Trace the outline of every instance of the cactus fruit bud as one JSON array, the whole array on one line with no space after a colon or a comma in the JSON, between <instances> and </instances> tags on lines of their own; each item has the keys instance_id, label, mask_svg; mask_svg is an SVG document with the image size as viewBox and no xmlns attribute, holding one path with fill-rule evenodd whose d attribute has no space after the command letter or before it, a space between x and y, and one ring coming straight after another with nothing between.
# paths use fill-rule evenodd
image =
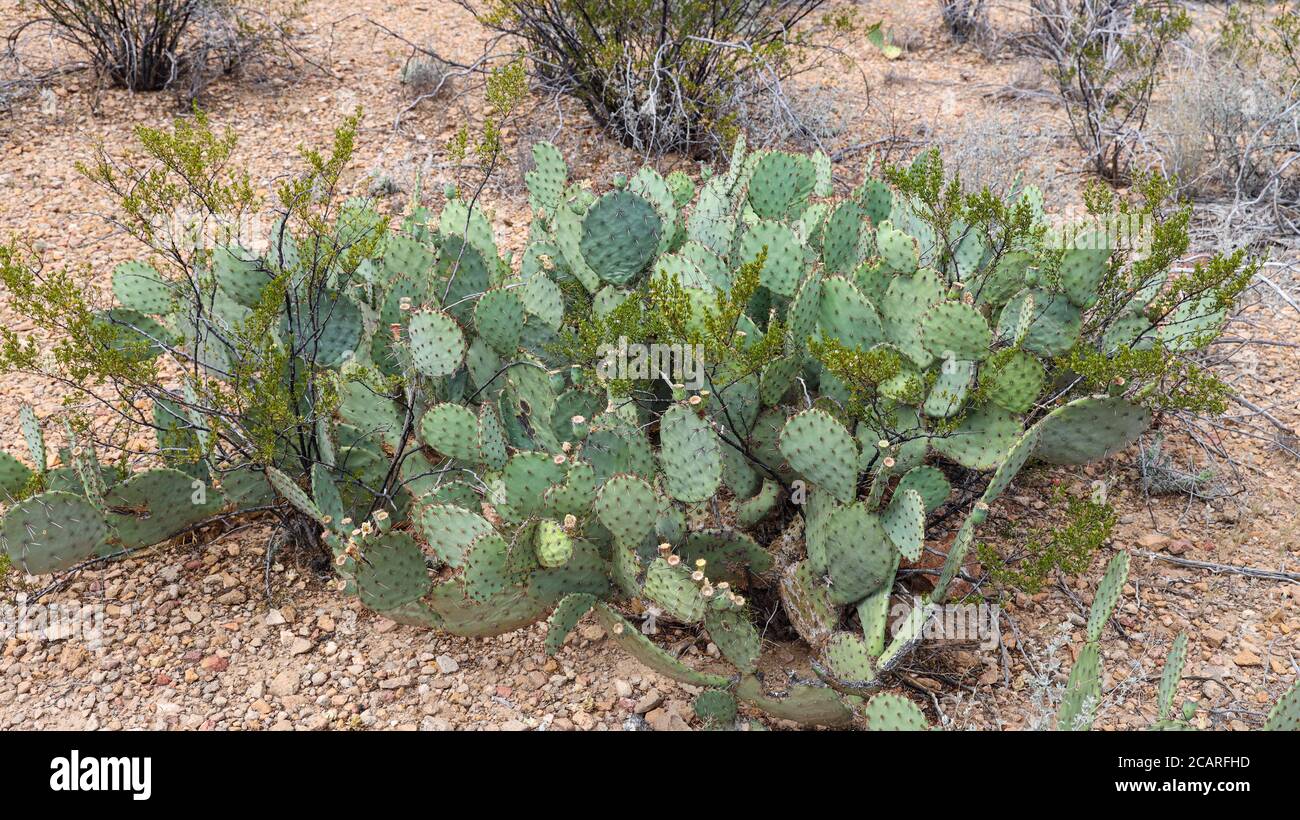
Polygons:
<instances>
[{"instance_id":1,"label":"cactus fruit bud","mask_svg":"<svg viewBox=\"0 0 1300 820\"><path fill-rule=\"evenodd\" d=\"M586 423L586 418L581 415L574 415L570 420L572 424L576 425L580 425Z\"/></svg>"},{"instance_id":2,"label":"cactus fruit bud","mask_svg":"<svg viewBox=\"0 0 1300 820\"><path fill-rule=\"evenodd\" d=\"M702 569L707 565L706 559L700 558L695 561L695 567Z\"/></svg>"},{"instance_id":3,"label":"cactus fruit bud","mask_svg":"<svg viewBox=\"0 0 1300 820\"><path fill-rule=\"evenodd\" d=\"M671 544L667 542L664 542L659 544L657 548L660 555L665 556L669 555L672 550Z\"/></svg>"},{"instance_id":4,"label":"cactus fruit bud","mask_svg":"<svg viewBox=\"0 0 1300 820\"><path fill-rule=\"evenodd\" d=\"M576 516L570 513L565 515L563 521L563 528L566 530L572 530L576 525L577 521Z\"/></svg>"},{"instance_id":5,"label":"cactus fruit bud","mask_svg":"<svg viewBox=\"0 0 1300 820\"><path fill-rule=\"evenodd\" d=\"M698 582L705 580L704 572L697 570L691 574L691 580Z\"/></svg>"},{"instance_id":6,"label":"cactus fruit bud","mask_svg":"<svg viewBox=\"0 0 1300 820\"><path fill-rule=\"evenodd\" d=\"M667 563L671 566L675 566L679 565L681 560L680 556L676 555L669 555L666 559Z\"/></svg>"},{"instance_id":7,"label":"cactus fruit bud","mask_svg":"<svg viewBox=\"0 0 1300 820\"><path fill-rule=\"evenodd\" d=\"M695 406L700 404L702 400L699 395L692 395L688 400L688 404Z\"/></svg>"}]
</instances>

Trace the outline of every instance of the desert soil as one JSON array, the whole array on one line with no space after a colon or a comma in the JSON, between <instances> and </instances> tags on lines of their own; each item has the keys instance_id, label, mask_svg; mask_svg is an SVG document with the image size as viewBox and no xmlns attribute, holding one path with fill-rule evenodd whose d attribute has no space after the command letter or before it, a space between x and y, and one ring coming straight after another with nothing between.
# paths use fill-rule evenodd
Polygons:
<instances>
[{"instance_id":1,"label":"desert soil","mask_svg":"<svg viewBox=\"0 0 1300 820\"><path fill-rule=\"evenodd\" d=\"M43 602L100 605L105 613L103 638L0 633L0 728L46 728L600 730L694 728L689 689L652 673L611 645L598 625L585 620L555 659L542 652L543 624L495 639L465 640L395 625L334 594L319 571L288 558L271 561L269 599L264 584L268 530L256 525L216 539L185 539L130 560L84 572ZM1103 481L1122 521L1088 572L1004 603L1001 647L924 650L904 673L896 690L918 701L932 721L956 727L1029 728L1041 725L1083 640L1083 618L1103 565L1118 550L1134 551L1131 575L1116 621L1103 639L1106 699L1098 726L1117 730L1150 724L1163 656L1179 631L1190 634L1191 650L1179 697L1200 702L1199 726L1238 729L1253 727L1300 670L1300 584L1179 566L1148 554L1295 573L1300 567L1297 461L1234 409L1204 435L1238 466L1220 473L1233 495L1208 502L1177 496L1146 497L1140 487L1136 449L1088 468L1031 471L996 513L1007 520L1039 521L1053 487L1084 494ZM325 144L333 126L359 103L366 107L357 156L349 171L360 194L373 170L392 176L408 193L386 198L385 208L401 209L421 168L428 205L439 206L443 183L456 181L443 147L462 121L478 112L475 96L424 102L393 124L411 100L396 78L409 49L370 21L464 61L477 56L485 37L455 3L309 0L299 45L323 68L269 69L216 82L202 103L216 124L240 135L239 161L264 191L298 168L297 147ZM1020 129L1004 148L1027 175L1047 187L1049 204L1077 202L1081 165L1056 108L1044 96L1004 91L1044 87L1033 62L1008 53L989 61L974 46L953 46L943 34L935 3L917 1L882 12L906 52L892 62L865 46L850 51L872 85L869 98L841 72L814 74L799 89L830 108L829 149L846 148L895 136L902 151L967 134L979 122ZM101 146L114 156L129 150L135 125L161 126L178 112L175 98L98 88L90 74L74 72L0 116L0 235L21 235L42 248L48 265L84 266L86 288L107 300L108 272L141 250L104 220L112 205L72 167ZM578 109L547 104L505 135L511 147L553 137L582 179L601 183L640 160L604 137ZM1294 347L1246 346L1223 373L1286 428L1300 428L1300 384ZM0 387L0 446L23 453L16 420L20 401L31 402L42 418L61 409L62 392L35 379L8 377ZM1300 312L1261 289L1229 331L1234 336L1283 341L1300 339ZM515 167L485 193L506 247L518 249L526 236L529 208ZM1295 238L1275 249L1270 278L1295 293ZM849 150L835 172L845 187L860 178L866 152ZM1171 428L1165 447L1183 458L1205 458L1189 436ZM49 578L9 578L6 603L42 587ZM703 661L717 651L696 635L683 635L684 652ZM0 29L20 19L16 2L0 0ZM0 296L0 322L28 332L6 301Z\"/></svg>"}]
</instances>

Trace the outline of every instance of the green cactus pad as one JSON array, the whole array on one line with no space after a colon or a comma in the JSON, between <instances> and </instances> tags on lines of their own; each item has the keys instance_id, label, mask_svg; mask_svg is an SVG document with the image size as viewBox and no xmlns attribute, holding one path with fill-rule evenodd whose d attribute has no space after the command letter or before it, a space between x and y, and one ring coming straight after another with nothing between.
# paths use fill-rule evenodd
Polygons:
<instances>
[{"instance_id":1,"label":"green cactus pad","mask_svg":"<svg viewBox=\"0 0 1300 820\"><path fill-rule=\"evenodd\" d=\"M854 439L842 425L828 414L820 410L809 410L790 418L781 432L779 444L781 453L793 468L829 492L836 498L845 502L851 501L856 493L858 451Z\"/></svg>"},{"instance_id":2,"label":"green cactus pad","mask_svg":"<svg viewBox=\"0 0 1300 820\"><path fill-rule=\"evenodd\" d=\"M670 565L667 560L661 557L650 562L647 568L643 591L645 596L660 606L669 615L684 623L696 623L704 617L706 602L698 585L690 579L689 573L684 564Z\"/></svg>"},{"instance_id":3,"label":"green cactus pad","mask_svg":"<svg viewBox=\"0 0 1300 820\"><path fill-rule=\"evenodd\" d=\"M416 367L423 375L432 378L447 377L460 367L465 355L465 338L460 326L447 314L437 311L420 311L412 315L408 329L411 345L411 354Z\"/></svg>"},{"instance_id":4,"label":"green cactus pad","mask_svg":"<svg viewBox=\"0 0 1300 820\"><path fill-rule=\"evenodd\" d=\"M989 353L992 334L985 319L975 307L964 302L947 301L933 306L921 319L921 341L928 353L941 360L979 361L984 359Z\"/></svg>"},{"instance_id":5,"label":"green cactus pad","mask_svg":"<svg viewBox=\"0 0 1300 820\"><path fill-rule=\"evenodd\" d=\"M687 404L675 404L664 413L660 420L661 459L667 492L676 499L690 503L704 501L712 497L720 485L722 472L721 444L713 430Z\"/></svg>"},{"instance_id":6,"label":"green cactus pad","mask_svg":"<svg viewBox=\"0 0 1300 820\"><path fill-rule=\"evenodd\" d=\"M601 280L588 264L582 254L581 245L583 234L582 216L567 207L559 207L553 218L554 239L568 270L583 286L590 293L596 293L601 287Z\"/></svg>"},{"instance_id":7,"label":"green cactus pad","mask_svg":"<svg viewBox=\"0 0 1300 820\"><path fill-rule=\"evenodd\" d=\"M773 566L773 557L749 535L738 530L723 528L707 528L690 532L687 536L685 545L680 550L685 563L693 569L700 558L706 561L705 573L715 583L725 581L736 587L748 582L752 576L760 576L768 572Z\"/></svg>"},{"instance_id":8,"label":"green cactus pad","mask_svg":"<svg viewBox=\"0 0 1300 820\"><path fill-rule=\"evenodd\" d=\"M1040 433L1039 427L1035 426L1027 430L1014 443L997 466L981 499L986 503L991 504L1006 490L1027 461L1034 453Z\"/></svg>"},{"instance_id":9,"label":"green cactus pad","mask_svg":"<svg viewBox=\"0 0 1300 820\"><path fill-rule=\"evenodd\" d=\"M1041 430L1034 456L1038 459L1053 464L1083 464L1110 456L1130 445L1150 425L1151 415L1149 410L1119 397L1085 397L1071 402L1051 412L1035 425Z\"/></svg>"},{"instance_id":10,"label":"green cactus pad","mask_svg":"<svg viewBox=\"0 0 1300 820\"><path fill-rule=\"evenodd\" d=\"M1080 311L1063 295L1040 290L1022 292L1007 303L1000 314L998 326L998 339L1015 340L1021 336L1017 331L1022 322L1021 311L1027 302L1032 305L1027 330L1023 335L1022 346L1028 351L1050 357L1062 355L1072 347L1078 338L1082 321Z\"/></svg>"},{"instance_id":11,"label":"green cactus pad","mask_svg":"<svg viewBox=\"0 0 1300 820\"><path fill-rule=\"evenodd\" d=\"M109 532L103 513L85 498L68 492L52 491L30 497L11 506L0 523L0 538L11 561L29 574L40 575L67 569L96 554L104 544Z\"/></svg>"},{"instance_id":12,"label":"green cactus pad","mask_svg":"<svg viewBox=\"0 0 1300 820\"><path fill-rule=\"evenodd\" d=\"M764 519L776 509L780 494L780 485L770 479L764 478L759 493L737 506L737 522L744 527L752 527Z\"/></svg>"},{"instance_id":13,"label":"green cactus pad","mask_svg":"<svg viewBox=\"0 0 1300 820\"><path fill-rule=\"evenodd\" d=\"M621 615L602 602L595 605L596 615L612 640L624 650L653 671L680 682L695 686L715 688L727 687L730 682L727 678L694 670L657 646Z\"/></svg>"},{"instance_id":14,"label":"green cactus pad","mask_svg":"<svg viewBox=\"0 0 1300 820\"><path fill-rule=\"evenodd\" d=\"M981 372L981 384L985 396L993 403L1013 413L1026 413L1033 407L1045 384L1045 368L1034 356L1022 350L1014 350L998 356Z\"/></svg>"},{"instance_id":15,"label":"green cactus pad","mask_svg":"<svg viewBox=\"0 0 1300 820\"><path fill-rule=\"evenodd\" d=\"M495 264L498 254L490 218L483 207L457 198L447 201L439 217L439 233L446 239L465 241L478 251L484 262L491 261Z\"/></svg>"},{"instance_id":16,"label":"green cactus pad","mask_svg":"<svg viewBox=\"0 0 1300 820\"><path fill-rule=\"evenodd\" d=\"M480 454L484 462L492 469L502 469L508 461L507 445L498 411L490 404L485 404L480 407L478 417L478 431L477 436Z\"/></svg>"},{"instance_id":17,"label":"green cactus pad","mask_svg":"<svg viewBox=\"0 0 1300 820\"><path fill-rule=\"evenodd\" d=\"M760 275L760 284L775 293L785 296L793 296L803 276L805 268L804 249L795 233L784 223L772 220L760 220L748 228L741 237L737 250L737 262L744 265L753 262L766 247L767 254Z\"/></svg>"},{"instance_id":18,"label":"green cactus pad","mask_svg":"<svg viewBox=\"0 0 1300 820\"><path fill-rule=\"evenodd\" d=\"M544 496L545 505L559 516L570 514L580 517L585 517L590 513L596 493L597 484L594 470L589 462L573 459L570 464L565 483L547 490Z\"/></svg>"},{"instance_id":19,"label":"green cactus pad","mask_svg":"<svg viewBox=\"0 0 1300 820\"><path fill-rule=\"evenodd\" d=\"M282 497L299 511L324 524L324 515L306 492L290 477L275 467L267 466L265 470L265 476L278 495Z\"/></svg>"},{"instance_id":20,"label":"green cactus pad","mask_svg":"<svg viewBox=\"0 0 1300 820\"><path fill-rule=\"evenodd\" d=\"M825 686L793 685L786 691L778 695L766 693L755 677L744 677L735 690L736 697L777 718L807 724L834 727L848 725L852 720L853 714L843 703L835 691Z\"/></svg>"},{"instance_id":21,"label":"green cactus pad","mask_svg":"<svg viewBox=\"0 0 1300 820\"><path fill-rule=\"evenodd\" d=\"M737 704L734 696L725 690L715 689L711 689L701 692L694 700L692 706L694 713L710 728L723 728L732 726L735 722L738 713Z\"/></svg>"},{"instance_id":22,"label":"green cactus pad","mask_svg":"<svg viewBox=\"0 0 1300 820\"><path fill-rule=\"evenodd\" d=\"M653 489L634 475L620 474L609 479L600 490L595 502L594 509L599 520L614 536L618 543L627 546L636 546L655 526L658 506Z\"/></svg>"},{"instance_id":23,"label":"green cactus pad","mask_svg":"<svg viewBox=\"0 0 1300 820\"><path fill-rule=\"evenodd\" d=\"M710 638L729 662L744 674L751 674L756 671L761 651L761 638L747 615L742 611L731 609L716 609L710 608L704 617L704 623Z\"/></svg>"},{"instance_id":24,"label":"green cactus pad","mask_svg":"<svg viewBox=\"0 0 1300 820\"><path fill-rule=\"evenodd\" d=\"M923 500L926 512L932 512L946 501L951 492L951 486L940 469L927 465L914 468L903 475L895 489L895 494L912 490L916 491Z\"/></svg>"},{"instance_id":25,"label":"green cactus pad","mask_svg":"<svg viewBox=\"0 0 1300 820\"><path fill-rule=\"evenodd\" d=\"M805 209L816 185L816 168L808 157L780 152L770 152L759 156L749 180L748 203L760 218L781 220L794 219Z\"/></svg>"},{"instance_id":26,"label":"green cactus pad","mask_svg":"<svg viewBox=\"0 0 1300 820\"><path fill-rule=\"evenodd\" d=\"M1187 657L1188 645L1188 636L1184 633L1180 633L1176 638L1167 657L1158 690L1158 716L1161 721L1169 718L1172 710L1173 702Z\"/></svg>"},{"instance_id":27,"label":"green cactus pad","mask_svg":"<svg viewBox=\"0 0 1300 820\"><path fill-rule=\"evenodd\" d=\"M791 354L803 351L814 332L820 313L822 281L815 273L806 278L797 290L787 313L787 327L785 345L786 352Z\"/></svg>"},{"instance_id":28,"label":"green cactus pad","mask_svg":"<svg viewBox=\"0 0 1300 820\"><path fill-rule=\"evenodd\" d=\"M894 549L878 516L869 512L862 503L854 503L832 512L827 521L824 537L825 558L830 585L829 600L836 604L852 604L892 582L894 570Z\"/></svg>"},{"instance_id":29,"label":"green cactus pad","mask_svg":"<svg viewBox=\"0 0 1300 820\"><path fill-rule=\"evenodd\" d=\"M604 281L616 285L627 284L646 268L657 250L663 225L660 217L652 205L640 196L629 191L613 191L602 196L588 211L582 220L581 253L588 266Z\"/></svg>"},{"instance_id":30,"label":"green cactus pad","mask_svg":"<svg viewBox=\"0 0 1300 820\"><path fill-rule=\"evenodd\" d=\"M832 635L820 653L819 675L833 687L843 691L860 691L878 685L876 671L866 644L862 637L853 633L841 631Z\"/></svg>"},{"instance_id":31,"label":"green cactus pad","mask_svg":"<svg viewBox=\"0 0 1300 820\"><path fill-rule=\"evenodd\" d=\"M140 262L128 262L117 265L112 274L112 287L114 295L123 307L135 310L143 314L164 315L171 313L175 306L176 297L172 285L168 282L150 265Z\"/></svg>"},{"instance_id":32,"label":"green cactus pad","mask_svg":"<svg viewBox=\"0 0 1300 820\"><path fill-rule=\"evenodd\" d=\"M931 364L933 357L922 343L921 321L933 305L942 301L944 297L944 287L937 272L924 267L911 276L897 276L890 282L881 305L881 314L886 338L900 349L918 366L924 368Z\"/></svg>"},{"instance_id":33,"label":"green cactus pad","mask_svg":"<svg viewBox=\"0 0 1300 820\"><path fill-rule=\"evenodd\" d=\"M1099 584L1090 610L1087 628L1088 641L1093 642L1099 641L1105 626L1109 620L1121 596L1123 587L1127 580L1130 560L1127 552L1120 552L1111 560L1103 577Z\"/></svg>"},{"instance_id":34,"label":"green cactus pad","mask_svg":"<svg viewBox=\"0 0 1300 820\"><path fill-rule=\"evenodd\" d=\"M24 439L27 445L37 472L44 472L47 468L47 457L44 438L34 411L30 404L25 403L20 407L19 416L19 422Z\"/></svg>"},{"instance_id":35,"label":"green cactus pad","mask_svg":"<svg viewBox=\"0 0 1300 820\"><path fill-rule=\"evenodd\" d=\"M478 434L479 420L472 411L460 405L449 403L443 403L431 407L421 419L420 430L423 441L439 453L464 462L477 463L483 460L478 444Z\"/></svg>"},{"instance_id":36,"label":"green cactus pad","mask_svg":"<svg viewBox=\"0 0 1300 820\"><path fill-rule=\"evenodd\" d=\"M522 521L532 515L542 514L545 510L544 494L550 488L564 483L567 470L563 462L557 462L553 456L543 452L520 452L512 455L503 470L501 478L506 497L494 505L502 516L512 521Z\"/></svg>"},{"instance_id":37,"label":"green cactus pad","mask_svg":"<svg viewBox=\"0 0 1300 820\"><path fill-rule=\"evenodd\" d=\"M27 485L33 474L32 470L8 452L0 451L0 500L6 500L11 499L19 495Z\"/></svg>"},{"instance_id":38,"label":"green cactus pad","mask_svg":"<svg viewBox=\"0 0 1300 820\"><path fill-rule=\"evenodd\" d=\"M825 224L822 235L822 257L826 269L833 273L847 273L855 269L861 261L860 252L863 228L867 215L866 210L858 203L852 200L846 200L836 207Z\"/></svg>"},{"instance_id":39,"label":"green cactus pad","mask_svg":"<svg viewBox=\"0 0 1300 820\"><path fill-rule=\"evenodd\" d=\"M968 291L974 294L978 305L1000 306L1017 293L1023 289L1026 268L1034 261L1034 256L1026 251L1013 251L1006 253L982 275L975 277L969 282Z\"/></svg>"},{"instance_id":40,"label":"green cactus pad","mask_svg":"<svg viewBox=\"0 0 1300 820\"><path fill-rule=\"evenodd\" d=\"M990 470L995 468L1023 431L1017 417L998 407L989 405L973 410L949 433L934 437L931 442L935 450L968 469L979 470Z\"/></svg>"},{"instance_id":41,"label":"green cactus pad","mask_svg":"<svg viewBox=\"0 0 1300 820\"><path fill-rule=\"evenodd\" d=\"M831 602L825 585L820 582L810 562L802 561L788 567L782 574L779 587L782 604L791 624L802 639L814 648L819 647L828 639L835 629L839 620L839 609Z\"/></svg>"},{"instance_id":42,"label":"green cactus pad","mask_svg":"<svg viewBox=\"0 0 1300 820\"><path fill-rule=\"evenodd\" d=\"M918 269L919 263L917 240L897 228L889 220L879 224L876 231L875 242L878 253L887 270L894 273L910 274Z\"/></svg>"},{"instance_id":43,"label":"green cactus pad","mask_svg":"<svg viewBox=\"0 0 1300 820\"><path fill-rule=\"evenodd\" d=\"M925 415L931 418L946 418L957 414L965 404L976 371L975 362L944 359L934 385L927 396L922 408ZM906 384L898 389L905 395L908 389ZM881 385L881 392L888 396L885 385Z\"/></svg>"},{"instance_id":44,"label":"green cactus pad","mask_svg":"<svg viewBox=\"0 0 1300 820\"><path fill-rule=\"evenodd\" d=\"M563 321L564 302L562 292L557 284L545 275L537 274L528 279L525 285L518 292L528 314L538 319L547 327L553 330L558 330ZM476 315L476 327L478 322Z\"/></svg>"},{"instance_id":45,"label":"green cactus pad","mask_svg":"<svg viewBox=\"0 0 1300 820\"><path fill-rule=\"evenodd\" d=\"M1073 304L1085 309L1095 305L1103 278L1107 272L1110 253L1108 238L1099 231L1076 237L1076 247L1068 250L1062 256L1059 269L1061 288Z\"/></svg>"},{"instance_id":46,"label":"green cactus pad","mask_svg":"<svg viewBox=\"0 0 1300 820\"><path fill-rule=\"evenodd\" d=\"M881 522L890 540L905 560L914 561L919 559L924 539L926 508L924 499L916 490L910 489L895 492L893 498L881 517Z\"/></svg>"},{"instance_id":47,"label":"green cactus pad","mask_svg":"<svg viewBox=\"0 0 1300 820\"><path fill-rule=\"evenodd\" d=\"M544 645L547 655L554 656L559 652L568 636L583 616L592 609L596 602L595 596L587 593L572 593L565 596L556 607L549 618Z\"/></svg>"},{"instance_id":48,"label":"green cactus pad","mask_svg":"<svg viewBox=\"0 0 1300 820\"><path fill-rule=\"evenodd\" d=\"M357 564L356 573L357 592L362 602L372 610L383 612L417 600L428 592L431 585L421 551L411 536L403 532L394 531L386 533L362 546L362 560Z\"/></svg>"},{"instance_id":49,"label":"green cactus pad","mask_svg":"<svg viewBox=\"0 0 1300 820\"><path fill-rule=\"evenodd\" d=\"M529 194L530 206L535 210L543 210L549 215L553 215L559 206L567 180L568 169L558 148L548 142L540 142L533 145L531 151L535 167L524 175Z\"/></svg>"},{"instance_id":50,"label":"green cactus pad","mask_svg":"<svg viewBox=\"0 0 1300 820\"><path fill-rule=\"evenodd\" d=\"M525 307L515 290L493 289L484 293L478 300L474 310L474 329L499 353L504 356L513 356L518 349L525 318Z\"/></svg>"},{"instance_id":51,"label":"green cactus pad","mask_svg":"<svg viewBox=\"0 0 1300 820\"><path fill-rule=\"evenodd\" d=\"M1100 650L1097 644L1091 642L1084 645L1071 670L1057 715L1057 729L1063 731L1090 730L1101 696Z\"/></svg>"},{"instance_id":52,"label":"green cactus pad","mask_svg":"<svg viewBox=\"0 0 1300 820\"><path fill-rule=\"evenodd\" d=\"M864 714L870 731L925 731L929 729L923 713L913 702L901 696L890 693L882 693L873 697L864 710Z\"/></svg>"},{"instance_id":53,"label":"green cactus pad","mask_svg":"<svg viewBox=\"0 0 1300 820\"><path fill-rule=\"evenodd\" d=\"M574 551L573 540L557 522L547 519L538 522L534 536L534 545L539 565L548 568L554 568L564 566L572 556Z\"/></svg>"},{"instance_id":54,"label":"green cactus pad","mask_svg":"<svg viewBox=\"0 0 1300 820\"><path fill-rule=\"evenodd\" d=\"M1262 727L1263 731L1300 731L1300 681L1290 687L1279 699L1270 712Z\"/></svg>"},{"instance_id":55,"label":"green cactus pad","mask_svg":"<svg viewBox=\"0 0 1300 820\"><path fill-rule=\"evenodd\" d=\"M211 269L218 288L237 303L246 307L255 307L261 302L263 289L272 281L267 271L263 269L262 261L249 251L238 247L222 245L214 248L211 261Z\"/></svg>"},{"instance_id":56,"label":"green cactus pad","mask_svg":"<svg viewBox=\"0 0 1300 820\"><path fill-rule=\"evenodd\" d=\"M444 237L437 259L432 287L433 295L449 314L462 324L468 326L472 318L476 297L488 290L492 276L483 252L473 244L465 242L459 234Z\"/></svg>"},{"instance_id":57,"label":"green cactus pad","mask_svg":"<svg viewBox=\"0 0 1300 820\"><path fill-rule=\"evenodd\" d=\"M417 522L426 542L435 555L444 563L453 568L463 568L470 547L479 536L493 531L491 524L481 516L465 508L451 504L435 504L424 505L420 510Z\"/></svg>"},{"instance_id":58,"label":"green cactus pad","mask_svg":"<svg viewBox=\"0 0 1300 820\"><path fill-rule=\"evenodd\" d=\"M884 340L885 336L879 315L874 307L849 279L841 276L832 276L824 279L821 288L818 321L823 336L837 339L848 348L867 349Z\"/></svg>"},{"instance_id":59,"label":"green cactus pad","mask_svg":"<svg viewBox=\"0 0 1300 820\"><path fill-rule=\"evenodd\" d=\"M185 473L170 469L156 469L137 474L108 490L103 499L109 525L122 545L128 548L136 548L159 543L219 512L225 501L221 494L209 486L195 487L197 480Z\"/></svg>"}]
</instances>

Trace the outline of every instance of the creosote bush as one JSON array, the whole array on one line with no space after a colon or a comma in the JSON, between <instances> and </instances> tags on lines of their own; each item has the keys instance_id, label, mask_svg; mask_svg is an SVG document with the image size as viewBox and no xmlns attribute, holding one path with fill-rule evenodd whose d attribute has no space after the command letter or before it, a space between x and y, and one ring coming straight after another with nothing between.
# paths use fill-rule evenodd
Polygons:
<instances>
[{"instance_id":1,"label":"creosote bush","mask_svg":"<svg viewBox=\"0 0 1300 820\"><path fill-rule=\"evenodd\" d=\"M119 198L118 220L149 253L112 271L114 305L94 304L79 283L86 272L49 269L15 243L0 250L0 279L28 320L58 333L52 346L0 328L0 368L49 376L70 389L66 448L50 460L35 415L23 414L29 458L0 457L0 487L10 499L0 529L7 555L28 573L62 572L94 556L129 553L220 516L270 513L295 545L331 556L340 590L393 620L465 635L496 635L549 617L546 648L557 653L580 618L592 611L615 642L657 672L706 690L696 709L716 724L734 720L737 699L787 720L840 726L860 712L873 730L924 726L916 707L877 691L923 637L936 606L965 593L977 531L1026 463L1078 464L1104 458L1131 444L1164 408L1221 409L1225 387L1195 364L1196 352L1215 339L1254 267L1241 253L1175 269L1186 248L1186 211L1167 208L1157 182L1131 201L1090 192L1091 223L1082 232L1049 226L1038 190L965 192L932 152L834 198L827 157L734 148L729 165L698 180L646 167L597 191L572 183L557 148L540 142L527 182L534 218L521 256L505 257L477 197L452 190L438 215L421 208L392 225L367 201L342 195L357 121L346 122L328 153L304 152L305 173L276 191L269 231L245 236L246 216L264 209L234 161L234 140L197 115L168 130L140 129L141 163L93 162L82 170ZM660 646L640 619L707 632L728 666L701 670ZM812 666L759 679L763 631L807 646ZM501 150L494 126L456 148L490 173ZM505 71L492 86L493 124L519 92L517 73ZM895 592L918 596L922 604L891 624L889 600ZM1121 229L1140 217L1151 230L1143 243ZM941 568L927 569L924 550L947 553Z\"/></svg>"},{"instance_id":2,"label":"creosote bush","mask_svg":"<svg viewBox=\"0 0 1300 820\"><path fill-rule=\"evenodd\" d=\"M709 0L485 0L459 0L485 26L524 44L532 76L545 88L569 94L581 102L597 122L625 144L647 154L680 151L711 155L734 140L738 121L760 119L755 109L785 107L784 84L835 52L834 46L852 35L882 38L878 27L865 28L856 24L850 8L820 14L825 0L753 0L736 4Z\"/></svg>"}]
</instances>

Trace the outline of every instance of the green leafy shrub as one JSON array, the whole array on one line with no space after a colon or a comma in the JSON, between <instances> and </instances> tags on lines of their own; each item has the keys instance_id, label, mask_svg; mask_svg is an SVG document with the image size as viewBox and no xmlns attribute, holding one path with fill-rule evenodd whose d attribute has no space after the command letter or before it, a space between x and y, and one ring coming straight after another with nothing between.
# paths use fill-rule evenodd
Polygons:
<instances>
[{"instance_id":1,"label":"green leafy shrub","mask_svg":"<svg viewBox=\"0 0 1300 820\"><path fill-rule=\"evenodd\" d=\"M1184 362L1215 337L1253 268L1240 254L1172 271L1186 222L1155 204L1089 196L1098 222L1085 233L1050 229L1037 191L964 193L932 153L834 199L827 158L735 147L729 167L696 180L647 167L599 192L572 184L557 148L539 143L527 181L534 217L520 258L503 258L487 213L453 190L438 216L419 208L392 226L365 200L342 198L339 179L353 148L354 121L339 130L331 153L305 152L306 174L280 187L269 237L238 236L257 200L232 161L233 139L214 134L201 115L169 132L139 131L150 162L136 170L102 161L85 172L121 197L120 219L154 254L112 272L116 306L91 305L71 271L48 271L14 246L0 254L0 278L34 323L63 331L49 351L4 328L0 367L51 376L107 409L118 426L70 425L70 446L51 467L33 422L32 465L6 461L5 486L25 487L39 473L43 490L10 505L0 526L8 554L30 573L63 570L90 555L151 544L215 515L268 510L301 548L330 550L342 589L391 619L467 635L499 634L548 617L547 649L555 653L581 617L592 611L617 643L659 673L714 691L700 708L724 720L729 697L804 723L843 724L858 706L874 729L923 726L916 708L873 693L920 640L934 605L947 601L987 512L1030 459L1069 465L1104 458L1130 444L1168 402L1212 402L1174 366L1124 368L1104 385L1072 367L1098 353L1151 349L1162 362ZM808 644L818 684L796 684L777 697L756 676L766 624ZM706 630L730 668L697 669L653 642L626 612ZM940 572L920 563L930 528L963 516ZM1142 252L1113 228L1133 213L1154 222L1152 242ZM925 596L904 622L889 624L888 602L896 588ZM493 137L485 132L474 151L490 169ZM159 216L196 213L177 234ZM116 468L100 468L96 453L117 449ZM496 91L509 100L516 84L504 77ZM151 432L157 446L140 448L140 431Z\"/></svg>"},{"instance_id":2,"label":"green leafy shrub","mask_svg":"<svg viewBox=\"0 0 1300 820\"><path fill-rule=\"evenodd\" d=\"M1087 569L1095 553L1110 537L1118 518L1110 505L1085 498L1075 498L1058 489L1053 498L1058 502L1064 502L1063 521L1051 528L1037 528L1027 534L1013 556L1005 558L991 544L981 543L977 549L977 555L992 581L1000 586L1033 594L1039 592L1055 572L1073 576Z\"/></svg>"},{"instance_id":3,"label":"green leafy shrub","mask_svg":"<svg viewBox=\"0 0 1300 820\"><path fill-rule=\"evenodd\" d=\"M782 85L831 53L823 48L858 32L859 36L881 36L878 27L860 31L847 10L818 16L825 0L764 0L742 3L718 3L701 0L488 0L482 3L460 0L481 23L524 44L533 76L547 89L569 94L581 102L595 120L625 144L650 154L674 151L710 153L731 143L740 121L752 116L790 116Z\"/></svg>"}]
</instances>

